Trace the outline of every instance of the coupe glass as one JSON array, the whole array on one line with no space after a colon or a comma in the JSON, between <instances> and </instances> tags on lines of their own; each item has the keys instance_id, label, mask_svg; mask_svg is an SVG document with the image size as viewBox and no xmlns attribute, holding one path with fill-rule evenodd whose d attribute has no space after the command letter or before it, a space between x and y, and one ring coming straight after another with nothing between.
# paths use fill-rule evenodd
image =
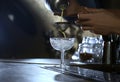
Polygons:
<instances>
[{"instance_id":1,"label":"coupe glass","mask_svg":"<svg viewBox=\"0 0 120 82\"><path fill-rule=\"evenodd\" d=\"M65 25L69 23L57 23L56 27L57 27L59 28L55 31L58 31L58 34L51 37L50 38L50 43L52 47L56 50L60 51L61 53L61 62L60 66L61 68L61 72L64 73L65 69L65 63L64 59L65 53L66 50L70 50L73 46L75 41L75 39L72 35L71 37L71 34L67 35L66 33L65 35L65 30L68 25ZM63 30L61 29L66 28Z\"/></svg>"}]
</instances>

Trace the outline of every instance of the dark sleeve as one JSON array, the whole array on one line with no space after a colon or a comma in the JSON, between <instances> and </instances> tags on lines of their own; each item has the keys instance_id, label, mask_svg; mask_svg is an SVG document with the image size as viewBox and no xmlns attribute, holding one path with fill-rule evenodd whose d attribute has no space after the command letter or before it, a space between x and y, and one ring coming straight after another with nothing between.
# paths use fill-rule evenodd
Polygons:
<instances>
[{"instance_id":1,"label":"dark sleeve","mask_svg":"<svg viewBox=\"0 0 120 82\"><path fill-rule=\"evenodd\" d=\"M104 8L104 0L95 0L96 6L96 8Z\"/></svg>"},{"instance_id":2,"label":"dark sleeve","mask_svg":"<svg viewBox=\"0 0 120 82\"><path fill-rule=\"evenodd\" d=\"M92 8L104 8L105 6L103 5L107 2L104 0L79 0L77 1L81 4L80 5Z\"/></svg>"},{"instance_id":3,"label":"dark sleeve","mask_svg":"<svg viewBox=\"0 0 120 82\"><path fill-rule=\"evenodd\" d=\"M95 0L77 0L80 4L82 6L91 7L92 8L96 8L96 4Z\"/></svg>"},{"instance_id":4,"label":"dark sleeve","mask_svg":"<svg viewBox=\"0 0 120 82\"><path fill-rule=\"evenodd\" d=\"M111 9L120 9L120 0L95 0L96 6L98 8Z\"/></svg>"}]
</instances>

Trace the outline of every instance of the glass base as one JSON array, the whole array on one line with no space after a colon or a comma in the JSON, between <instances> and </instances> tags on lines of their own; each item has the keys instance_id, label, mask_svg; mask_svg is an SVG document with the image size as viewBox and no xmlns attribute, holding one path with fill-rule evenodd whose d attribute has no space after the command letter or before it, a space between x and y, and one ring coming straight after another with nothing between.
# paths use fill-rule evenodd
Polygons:
<instances>
[{"instance_id":1,"label":"glass base","mask_svg":"<svg viewBox=\"0 0 120 82\"><path fill-rule=\"evenodd\" d=\"M60 72L61 73L65 73L65 69L61 69L61 65L56 65L54 66L42 66L41 68L47 69L53 71Z\"/></svg>"}]
</instances>

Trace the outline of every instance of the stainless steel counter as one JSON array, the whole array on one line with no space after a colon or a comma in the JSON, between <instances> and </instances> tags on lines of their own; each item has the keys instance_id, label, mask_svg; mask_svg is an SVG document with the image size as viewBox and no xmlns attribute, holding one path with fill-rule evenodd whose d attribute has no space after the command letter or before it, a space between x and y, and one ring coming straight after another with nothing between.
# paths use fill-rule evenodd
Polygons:
<instances>
[{"instance_id":1,"label":"stainless steel counter","mask_svg":"<svg viewBox=\"0 0 120 82\"><path fill-rule=\"evenodd\" d=\"M60 73L59 68L57 69L58 64L59 66L60 61L57 59L18 59L12 60L0 59L0 82L101 82L99 81L106 82L120 82L120 75L115 73L106 73L92 70L86 69L77 68L67 67L69 68L65 70L67 71L63 74ZM100 79L95 79L92 77L96 76L96 77ZM79 69L79 74L78 72ZM90 74L92 73L93 75ZM74 68L74 72L73 70ZM88 75L85 75L86 74ZM101 79L103 80L100 80Z\"/></svg>"}]
</instances>

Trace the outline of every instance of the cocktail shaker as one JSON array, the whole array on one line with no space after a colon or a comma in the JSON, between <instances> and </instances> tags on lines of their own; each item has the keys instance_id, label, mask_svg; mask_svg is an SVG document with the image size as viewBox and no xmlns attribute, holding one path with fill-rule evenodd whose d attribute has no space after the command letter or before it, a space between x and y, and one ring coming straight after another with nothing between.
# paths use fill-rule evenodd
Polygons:
<instances>
[{"instance_id":1,"label":"cocktail shaker","mask_svg":"<svg viewBox=\"0 0 120 82\"><path fill-rule=\"evenodd\" d=\"M50 8L53 12L61 12L61 8L65 8L63 9L67 8L68 4L68 0L46 0L46 2Z\"/></svg>"},{"instance_id":2,"label":"cocktail shaker","mask_svg":"<svg viewBox=\"0 0 120 82\"><path fill-rule=\"evenodd\" d=\"M62 13L62 10L64 10L65 11L69 5L69 0L46 0L47 5L50 7L51 10L52 10L52 12L54 12L54 14L59 15ZM78 17L77 17L77 15L73 15L73 16L65 16L64 14L66 13L64 12L64 14L63 14L64 16L62 17L68 21L72 23L75 23L76 20L77 20Z\"/></svg>"}]
</instances>

